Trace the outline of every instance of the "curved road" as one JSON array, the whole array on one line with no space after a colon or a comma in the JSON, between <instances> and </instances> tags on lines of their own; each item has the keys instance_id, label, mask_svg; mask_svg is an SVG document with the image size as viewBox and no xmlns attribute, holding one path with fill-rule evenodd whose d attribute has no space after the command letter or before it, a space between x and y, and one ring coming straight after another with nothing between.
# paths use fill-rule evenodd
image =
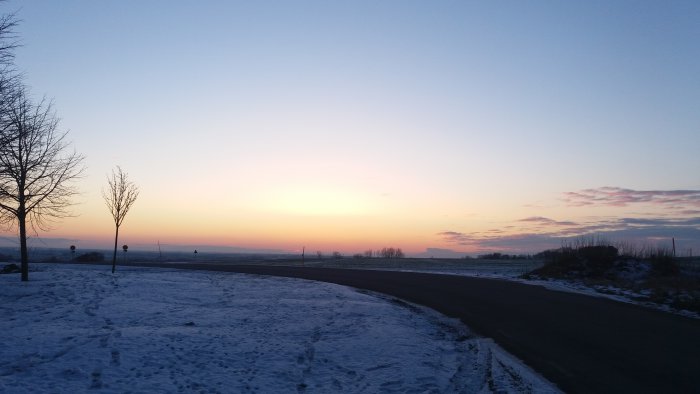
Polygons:
<instances>
[{"instance_id":1,"label":"curved road","mask_svg":"<svg viewBox=\"0 0 700 394\"><path fill-rule=\"evenodd\" d=\"M383 293L432 308L448 316L458 318L479 335L492 338L501 346L567 392L662 393L700 392L700 320L688 318L606 299L549 290L542 287L507 281L469 277L405 272L281 266L251 266L215 264L138 264L148 266L221 271L302 278L340 284Z\"/></svg>"}]
</instances>

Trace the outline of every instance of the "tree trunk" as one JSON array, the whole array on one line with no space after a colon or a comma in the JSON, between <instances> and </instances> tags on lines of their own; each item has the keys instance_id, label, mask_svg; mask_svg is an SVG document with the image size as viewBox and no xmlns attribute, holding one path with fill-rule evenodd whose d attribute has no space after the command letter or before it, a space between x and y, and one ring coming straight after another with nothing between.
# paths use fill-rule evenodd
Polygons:
<instances>
[{"instance_id":1,"label":"tree trunk","mask_svg":"<svg viewBox=\"0 0 700 394\"><path fill-rule=\"evenodd\" d=\"M24 211L24 205L22 202L20 205L18 218L19 224L19 228L21 259L21 281L28 281L28 252L27 247L26 224L26 214Z\"/></svg>"},{"instance_id":2,"label":"tree trunk","mask_svg":"<svg viewBox=\"0 0 700 394\"><path fill-rule=\"evenodd\" d=\"M119 227L117 226L116 228L114 246L113 258L112 273L115 273L116 262L117 252L118 235Z\"/></svg>"}]
</instances>

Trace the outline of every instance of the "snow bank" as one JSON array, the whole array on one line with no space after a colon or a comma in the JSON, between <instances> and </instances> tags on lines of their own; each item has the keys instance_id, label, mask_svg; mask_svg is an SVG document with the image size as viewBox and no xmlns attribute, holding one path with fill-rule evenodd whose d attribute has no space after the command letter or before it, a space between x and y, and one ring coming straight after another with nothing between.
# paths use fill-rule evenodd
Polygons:
<instances>
[{"instance_id":1,"label":"snow bank","mask_svg":"<svg viewBox=\"0 0 700 394\"><path fill-rule=\"evenodd\" d=\"M389 298L336 285L295 279L263 277L239 274L121 267L115 276L107 266L33 264L39 270L30 274L30 283L21 283L17 275L0 275L0 330L3 334L0 349L0 393L83 392L93 390L104 392L272 392L279 393L378 392L557 392L556 388L487 339L474 337L463 325L429 310Z\"/></svg>"},{"instance_id":2,"label":"snow bank","mask_svg":"<svg viewBox=\"0 0 700 394\"><path fill-rule=\"evenodd\" d=\"M507 280L529 285L542 286L553 291L566 292L614 300L693 318L700 318L700 314L696 312L674 308L669 305L639 300L649 297L648 291L637 292L627 289L610 285L589 285L580 280L575 280L531 277L527 279L522 278L523 274L529 272L522 269L525 265L512 264L500 266L500 261L487 261L473 266L467 266L461 269L447 268L437 265L429 269L421 269L408 266L389 266L373 269L391 270L411 272L474 277L489 279ZM642 277L646 269L648 273L649 267L634 261L630 270L622 274L624 278L629 280Z\"/></svg>"}]
</instances>

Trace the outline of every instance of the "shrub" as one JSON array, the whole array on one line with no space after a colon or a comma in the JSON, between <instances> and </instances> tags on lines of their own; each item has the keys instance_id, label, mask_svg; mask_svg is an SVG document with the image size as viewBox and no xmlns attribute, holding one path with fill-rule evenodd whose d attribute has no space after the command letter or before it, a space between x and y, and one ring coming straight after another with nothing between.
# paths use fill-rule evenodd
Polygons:
<instances>
[{"instance_id":1,"label":"shrub","mask_svg":"<svg viewBox=\"0 0 700 394\"><path fill-rule=\"evenodd\" d=\"M544 266L534 271L534 274L549 276L567 276L602 277L614 264L618 257L618 252L617 248L607 245L601 245L597 246L583 246L575 248L569 247L563 247L559 249L545 251L538 255L547 261Z\"/></svg>"},{"instance_id":2,"label":"shrub","mask_svg":"<svg viewBox=\"0 0 700 394\"><path fill-rule=\"evenodd\" d=\"M587 246L577 249L578 254L584 261L585 266L587 272L587 276L596 277L602 277L614 264L618 257L618 249L613 246L607 245L608 246L601 245L599 246Z\"/></svg>"},{"instance_id":3,"label":"shrub","mask_svg":"<svg viewBox=\"0 0 700 394\"><path fill-rule=\"evenodd\" d=\"M2 270L0 270L0 274L20 273L20 267L16 264L12 263L4 266Z\"/></svg>"},{"instance_id":4,"label":"shrub","mask_svg":"<svg viewBox=\"0 0 700 394\"><path fill-rule=\"evenodd\" d=\"M7 262L17 260L12 256L0 253L0 261Z\"/></svg>"},{"instance_id":5,"label":"shrub","mask_svg":"<svg viewBox=\"0 0 700 394\"><path fill-rule=\"evenodd\" d=\"M97 252L90 252L81 255L75 258L75 261L80 262L101 262L105 260L104 254Z\"/></svg>"},{"instance_id":6,"label":"shrub","mask_svg":"<svg viewBox=\"0 0 700 394\"><path fill-rule=\"evenodd\" d=\"M650 253L648 258L651 263L652 273L658 276L673 276L679 274L680 270L680 266L669 250L662 248L658 248L657 250Z\"/></svg>"},{"instance_id":7,"label":"shrub","mask_svg":"<svg viewBox=\"0 0 700 394\"><path fill-rule=\"evenodd\" d=\"M545 259L545 264L532 272L533 274L558 277L561 276L567 276L582 271L582 266L575 253L575 250L569 247L561 247L563 248L552 250L548 250L540 253L539 256Z\"/></svg>"}]
</instances>

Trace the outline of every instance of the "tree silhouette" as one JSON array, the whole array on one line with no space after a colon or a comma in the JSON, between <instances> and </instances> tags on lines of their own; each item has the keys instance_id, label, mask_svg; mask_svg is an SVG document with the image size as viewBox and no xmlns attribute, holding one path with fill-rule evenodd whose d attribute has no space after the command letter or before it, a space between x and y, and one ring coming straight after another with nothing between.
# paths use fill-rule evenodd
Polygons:
<instances>
[{"instance_id":1,"label":"tree silhouette","mask_svg":"<svg viewBox=\"0 0 700 394\"><path fill-rule=\"evenodd\" d=\"M386 247L381 249L381 250L377 252L377 255L387 259L400 258L404 258L405 256L404 252L399 248L395 248L391 247L387 248Z\"/></svg>"},{"instance_id":2,"label":"tree silhouette","mask_svg":"<svg viewBox=\"0 0 700 394\"><path fill-rule=\"evenodd\" d=\"M14 50L19 46L16 35L13 30L17 25L17 20L14 13L0 15L0 130L4 133L0 134L0 139L4 140L6 136L4 132L8 126L9 124L7 116L13 98L16 93L20 80L20 76L16 71L13 64L14 56Z\"/></svg>"},{"instance_id":3,"label":"tree silhouette","mask_svg":"<svg viewBox=\"0 0 700 394\"><path fill-rule=\"evenodd\" d=\"M58 131L58 119L53 111L51 102L43 99L36 104L30 99L26 87L18 85L12 97L5 96L9 101L3 103L3 113L2 144L0 148L0 221L11 224L17 223L19 228L22 281L28 281L27 223L36 233L37 229L47 230L50 220L68 216L67 208L72 205L71 199L77 192L72 183L82 172L81 164L83 157L77 153L68 151L67 132Z\"/></svg>"},{"instance_id":4,"label":"tree silhouette","mask_svg":"<svg viewBox=\"0 0 700 394\"><path fill-rule=\"evenodd\" d=\"M138 196L139 190L137 186L128 179L128 174L124 172L118 165L116 172L113 170L111 176L107 176L109 190L103 190L103 197L116 225L112 269L112 273L115 273L119 229L123 222L126 215Z\"/></svg>"}]
</instances>

